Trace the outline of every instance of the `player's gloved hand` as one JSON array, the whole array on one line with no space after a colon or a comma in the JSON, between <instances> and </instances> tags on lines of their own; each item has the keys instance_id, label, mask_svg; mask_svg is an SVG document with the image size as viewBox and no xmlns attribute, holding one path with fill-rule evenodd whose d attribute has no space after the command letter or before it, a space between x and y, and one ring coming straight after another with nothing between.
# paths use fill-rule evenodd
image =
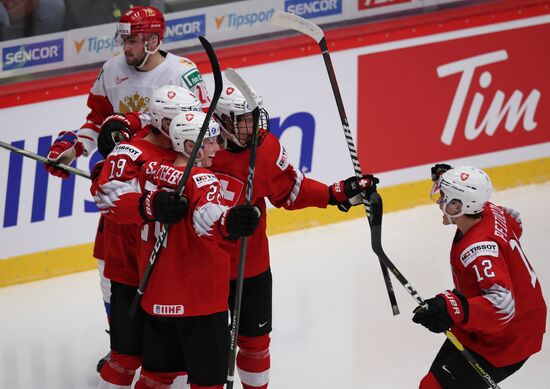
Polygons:
<instances>
[{"instance_id":1,"label":"player's gloved hand","mask_svg":"<svg viewBox=\"0 0 550 389\"><path fill-rule=\"evenodd\" d=\"M47 155L47 159L53 162L69 165L77 158L83 154L84 150L83 144L79 141L76 133L71 131L61 132L50 148ZM52 164L44 164L46 171L51 174L65 179L69 177L69 173L63 169L59 168Z\"/></svg>"},{"instance_id":2,"label":"player's gloved hand","mask_svg":"<svg viewBox=\"0 0 550 389\"><path fill-rule=\"evenodd\" d=\"M427 308L417 307L414 311L413 322L417 323L422 325L432 332L439 333L446 331L455 323L464 323L468 320L469 308L467 299L456 290L450 291L448 290L439 294L433 298L426 300Z\"/></svg>"},{"instance_id":3,"label":"player's gloved hand","mask_svg":"<svg viewBox=\"0 0 550 389\"><path fill-rule=\"evenodd\" d=\"M520 212L515 210L511 208L506 207L502 207L506 213L510 215L518 224L521 229L523 229L522 222L520 215Z\"/></svg>"},{"instance_id":4,"label":"player's gloved hand","mask_svg":"<svg viewBox=\"0 0 550 389\"><path fill-rule=\"evenodd\" d=\"M118 143L125 141L129 141L132 135L131 122L126 118L124 114L114 113L107 117L102 124L98 137L98 151L106 158Z\"/></svg>"},{"instance_id":5,"label":"player's gloved hand","mask_svg":"<svg viewBox=\"0 0 550 389\"><path fill-rule=\"evenodd\" d=\"M169 192L161 190L156 190L158 191L146 192L141 196L140 201L139 210L144 220L148 222L156 221L167 224L171 224L179 222L187 212L189 207L188 200L185 196L180 196L174 192Z\"/></svg>"},{"instance_id":6,"label":"player's gloved hand","mask_svg":"<svg viewBox=\"0 0 550 389\"><path fill-rule=\"evenodd\" d=\"M90 174L90 178L93 183L99 176L101 172L105 162L105 160L99 160L94 166Z\"/></svg>"},{"instance_id":7,"label":"player's gloved hand","mask_svg":"<svg viewBox=\"0 0 550 389\"><path fill-rule=\"evenodd\" d=\"M437 182L440 176L444 173L452 168L451 166L447 164L442 163L440 164L435 164L435 165L431 167L431 178L433 182Z\"/></svg>"},{"instance_id":8,"label":"player's gloved hand","mask_svg":"<svg viewBox=\"0 0 550 389\"><path fill-rule=\"evenodd\" d=\"M235 239L239 237L252 235L258 224L261 216L261 211L258 206L244 205L238 205L231 208L221 218L222 232L224 228L227 234L221 233L227 239Z\"/></svg>"},{"instance_id":9,"label":"player's gloved hand","mask_svg":"<svg viewBox=\"0 0 550 389\"><path fill-rule=\"evenodd\" d=\"M378 178L369 174L367 174L360 177L355 176L348 178L345 180L336 182L329 187L329 205L336 205L341 211L346 212L353 206L362 203L361 191L363 191L368 199L373 192L376 192L376 186L379 182Z\"/></svg>"}]
</instances>

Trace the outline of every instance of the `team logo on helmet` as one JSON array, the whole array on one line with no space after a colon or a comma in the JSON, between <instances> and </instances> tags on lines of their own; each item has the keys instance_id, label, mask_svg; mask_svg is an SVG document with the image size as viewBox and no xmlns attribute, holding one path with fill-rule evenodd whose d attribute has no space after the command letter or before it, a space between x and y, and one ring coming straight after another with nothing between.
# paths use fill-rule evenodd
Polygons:
<instances>
[{"instance_id":1,"label":"team logo on helmet","mask_svg":"<svg viewBox=\"0 0 550 389\"><path fill-rule=\"evenodd\" d=\"M228 87L226 91L227 95L230 95L236 90L232 87Z\"/></svg>"},{"instance_id":2,"label":"team logo on helmet","mask_svg":"<svg viewBox=\"0 0 550 389\"><path fill-rule=\"evenodd\" d=\"M192 121L195 115L193 114L186 114L185 116L187 121Z\"/></svg>"},{"instance_id":3,"label":"team logo on helmet","mask_svg":"<svg viewBox=\"0 0 550 389\"><path fill-rule=\"evenodd\" d=\"M462 181L466 181L469 177L469 174L464 172L463 171L460 175L460 177Z\"/></svg>"},{"instance_id":4,"label":"team logo on helmet","mask_svg":"<svg viewBox=\"0 0 550 389\"><path fill-rule=\"evenodd\" d=\"M176 95L176 92L172 91L168 91L167 96L169 99L173 99Z\"/></svg>"}]
</instances>

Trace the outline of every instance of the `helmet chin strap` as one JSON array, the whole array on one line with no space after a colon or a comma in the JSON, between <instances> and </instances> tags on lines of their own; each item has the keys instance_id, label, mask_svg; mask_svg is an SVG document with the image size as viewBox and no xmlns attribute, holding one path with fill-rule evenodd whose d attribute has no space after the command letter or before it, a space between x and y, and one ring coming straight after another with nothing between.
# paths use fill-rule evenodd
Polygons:
<instances>
[{"instance_id":1,"label":"helmet chin strap","mask_svg":"<svg viewBox=\"0 0 550 389\"><path fill-rule=\"evenodd\" d=\"M149 38L145 41L144 46L145 55L144 58L140 65L136 66L137 69L142 70L151 55L155 53L159 50L161 43L160 41L155 50L149 50Z\"/></svg>"}]
</instances>

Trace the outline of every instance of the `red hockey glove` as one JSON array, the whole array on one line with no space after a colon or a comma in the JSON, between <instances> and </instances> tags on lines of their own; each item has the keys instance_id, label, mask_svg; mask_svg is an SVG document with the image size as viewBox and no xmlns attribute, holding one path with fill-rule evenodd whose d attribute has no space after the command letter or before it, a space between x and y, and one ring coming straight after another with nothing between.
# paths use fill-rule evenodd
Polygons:
<instances>
[{"instance_id":1,"label":"red hockey glove","mask_svg":"<svg viewBox=\"0 0 550 389\"><path fill-rule=\"evenodd\" d=\"M90 178L93 183L99 176L101 172L105 162L105 160L99 160L94 166L90 174Z\"/></svg>"},{"instance_id":2,"label":"red hockey glove","mask_svg":"<svg viewBox=\"0 0 550 389\"><path fill-rule=\"evenodd\" d=\"M231 208L223 214L220 220L220 227L222 232L222 236L226 239L236 239L239 237L252 235L258 224L262 213L258 206L237 205Z\"/></svg>"},{"instance_id":3,"label":"red hockey glove","mask_svg":"<svg viewBox=\"0 0 550 389\"><path fill-rule=\"evenodd\" d=\"M333 184L329 188L329 205L336 205L341 211L346 212L353 206L362 203L362 199L361 192L363 191L367 198L374 192L376 191L376 186L379 182L379 179L372 175L368 174L360 177L354 176L342 181L339 181Z\"/></svg>"},{"instance_id":4,"label":"red hockey glove","mask_svg":"<svg viewBox=\"0 0 550 389\"><path fill-rule=\"evenodd\" d=\"M188 201L185 196L180 196L174 192L169 192L161 190L156 190L158 191L145 192L140 199L139 210L141 215L146 222L156 221L167 224L173 224L179 222L187 212L189 207Z\"/></svg>"},{"instance_id":5,"label":"red hockey glove","mask_svg":"<svg viewBox=\"0 0 550 389\"><path fill-rule=\"evenodd\" d=\"M441 163L443 164L435 164L435 165L431 167L431 178L433 182L437 182L440 176L444 173L452 168L450 165Z\"/></svg>"},{"instance_id":6,"label":"red hockey glove","mask_svg":"<svg viewBox=\"0 0 550 389\"><path fill-rule=\"evenodd\" d=\"M427 308L417 307L414 311L413 322L417 323L422 325L432 332L439 333L446 331L455 323L464 323L468 320L469 308L467 299L455 289L452 291L447 290L443 293L439 294L433 298L426 300Z\"/></svg>"},{"instance_id":7,"label":"red hockey glove","mask_svg":"<svg viewBox=\"0 0 550 389\"><path fill-rule=\"evenodd\" d=\"M77 158L83 154L84 149L83 144L79 141L76 133L71 131L66 132L61 132L50 148L47 155L47 159L53 162L61 163L69 165ZM59 168L52 164L45 164L45 169L51 174L65 179L69 177L69 172Z\"/></svg>"},{"instance_id":8,"label":"red hockey glove","mask_svg":"<svg viewBox=\"0 0 550 389\"><path fill-rule=\"evenodd\" d=\"M114 113L107 117L102 124L98 137L98 151L106 158L118 143L125 141L129 141L133 133L132 128L132 124L128 118L124 114Z\"/></svg>"}]
</instances>

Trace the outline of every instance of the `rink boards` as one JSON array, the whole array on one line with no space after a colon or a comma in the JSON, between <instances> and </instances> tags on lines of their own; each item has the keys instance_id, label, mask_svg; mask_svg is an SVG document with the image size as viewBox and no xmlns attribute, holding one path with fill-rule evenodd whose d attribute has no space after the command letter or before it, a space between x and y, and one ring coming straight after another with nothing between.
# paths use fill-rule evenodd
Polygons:
<instances>
[{"instance_id":1,"label":"rink boards","mask_svg":"<svg viewBox=\"0 0 550 389\"><path fill-rule=\"evenodd\" d=\"M466 16L459 12L409 19L409 24L383 23L331 31L327 34L342 95L363 170L377 174L382 180L381 189L387 212L429 202L429 168L433 163L444 161L454 165L469 164L488 169L497 189L550 180L550 122L549 111L550 79L546 71L550 66L550 53L542 45L550 39L550 17L542 2L537 6L499 10ZM95 267L91 254L98 214L88 191L90 183L78 176L63 182L47 175L39 164L3 150L0 154L0 217L2 224L0 231L0 286L40 279ZM272 43L246 46L247 57L240 55L242 47L220 50L221 67L233 66L261 94L270 113L271 130L285 146L292 164L311 177L327 183L353 175L352 165L328 79L317 47L301 37L291 37ZM3 123L2 140L44 155L57 131L79 127L87 113L82 87L78 93L66 92L61 98L20 105L15 98L12 105L0 110L0 119ZM334 210L309 209L301 211L269 210L268 230L272 234L364 216L364 209L357 207L346 215ZM97 153L87 159L79 159L77 167L88 170L99 158ZM196 57L200 69L210 69L201 56ZM206 83L211 84L211 74L205 74Z\"/></svg>"}]
</instances>

